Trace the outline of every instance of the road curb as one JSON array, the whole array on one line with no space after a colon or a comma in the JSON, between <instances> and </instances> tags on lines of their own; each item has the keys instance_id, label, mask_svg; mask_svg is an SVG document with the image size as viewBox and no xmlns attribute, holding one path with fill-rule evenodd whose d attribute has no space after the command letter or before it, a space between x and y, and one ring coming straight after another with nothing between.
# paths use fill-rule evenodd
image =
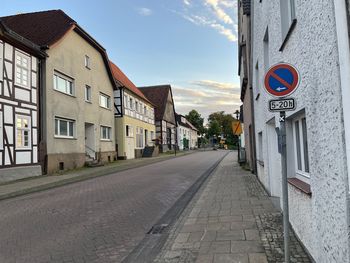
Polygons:
<instances>
[{"instance_id":1,"label":"road curb","mask_svg":"<svg viewBox=\"0 0 350 263\"><path fill-rule=\"evenodd\" d=\"M229 151L216 162L195 181L179 198L170 209L168 209L165 213L156 223L134 250L121 262L124 263L144 263L147 257L148 262L153 262L162 249L166 242L172 228L177 221L195 196L211 175L213 175L220 164L227 156L231 152ZM151 234L153 229L155 229L155 233Z\"/></svg>"},{"instance_id":2,"label":"road curb","mask_svg":"<svg viewBox=\"0 0 350 263\"><path fill-rule=\"evenodd\" d=\"M136 168L138 168L149 165L172 159L183 157L192 154L200 152L196 151L194 152L186 153L179 156L168 156L161 158L145 163L141 163L134 165L130 166L120 167L113 171L113 168L104 170L102 171L94 170L94 168L89 168L92 169L88 173L76 176L71 178L63 179L62 180L28 188L4 194L0 194L0 201L8 199L33 193L47 190L67 185L79 182L85 181L99 177L113 175L125 171ZM34 180L38 178L32 179Z\"/></svg>"}]
</instances>

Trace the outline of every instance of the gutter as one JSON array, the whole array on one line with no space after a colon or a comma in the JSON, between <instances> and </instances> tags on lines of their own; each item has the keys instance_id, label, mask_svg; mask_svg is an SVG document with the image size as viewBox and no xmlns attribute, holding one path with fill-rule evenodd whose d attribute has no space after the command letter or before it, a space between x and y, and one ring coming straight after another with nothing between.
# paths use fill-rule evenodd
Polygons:
<instances>
[{"instance_id":1,"label":"gutter","mask_svg":"<svg viewBox=\"0 0 350 263\"><path fill-rule=\"evenodd\" d=\"M338 0L334 2L334 8L336 25L337 39L339 58L340 79L342 96L343 115L344 127L344 134L346 157L346 164L347 176L345 186L346 184L347 200L347 224L348 228L346 233L349 234L350 216L350 191L349 193L350 185L350 90L348 86L350 82L350 61L349 28L349 22L350 22L348 14L349 10L349 0ZM350 259L350 243L348 238L348 255L348 259Z\"/></svg>"}]
</instances>

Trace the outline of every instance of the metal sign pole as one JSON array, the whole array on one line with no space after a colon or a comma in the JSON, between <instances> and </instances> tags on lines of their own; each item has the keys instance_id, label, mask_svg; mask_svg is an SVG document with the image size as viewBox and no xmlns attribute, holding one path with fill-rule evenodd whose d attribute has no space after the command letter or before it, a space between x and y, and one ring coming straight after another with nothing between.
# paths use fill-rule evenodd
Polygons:
<instances>
[{"instance_id":1,"label":"metal sign pole","mask_svg":"<svg viewBox=\"0 0 350 263\"><path fill-rule=\"evenodd\" d=\"M285 262L288 263L290 262L289 243L289 214L288 197L288 193L287 170L287 162L286 139L286 115L285 111L281 111L280 114L280 133L281 139L280 137L281 147L281 155L282 177L282 187L283 209L283 217L284 239L284 244Z\"/></svg>"}]
</instances>

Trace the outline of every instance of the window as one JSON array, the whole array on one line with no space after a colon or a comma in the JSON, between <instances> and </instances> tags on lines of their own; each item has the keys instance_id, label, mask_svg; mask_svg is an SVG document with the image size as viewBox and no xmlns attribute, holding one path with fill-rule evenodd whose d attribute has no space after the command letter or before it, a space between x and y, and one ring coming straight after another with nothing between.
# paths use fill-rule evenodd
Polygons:
<instances>
[{"instance_id":1,"label":"window","mask_svg":"<svg viewBox=\"0 0 350 263\"><path fill-rule=\"evenodd\" d=\"M85 87L85 101L87 102L91 102L91 87L87 85Z\"/></svg>"},{"instance_id":2,"label":"window","mask_svg":"<svg viewBox=\"0 0 350 263\"><path fill-rule=\"evenodd\" d=\"M131 97L129 100L129 106L132 111L134 108L133 100Z\"/></svg>"},{"instance_id":3,"label":"window","mask_svg":"<svg viewBox=\"0 0 350 263\"><path fill-rule=\"evenodd\" d=\"M281 19L282 35L282 41L284 41L295 19L295 4L294 0L280 0Z\"/></svg>"},{"instance_id":4,"label":"window","mask_svg":"<svg viewBox=\"0 0 350 263\"><path fill-rule=\"evenodd\" d=\"M137 127L136 130L136 148L143 148L143 128Z\"/></svg>"},{"instance_id":5,"label":"window","mask_svg":"<svg viewBox=\"0 0 350 263\"><path fill-rule=\"evenodd\" d=\"M148 107L144 106L144 115L147 116L147 108Z\"/></svg>"},{"instance_id":6,"label":"window","mask_svg":"<svg viewBox=\"0 0 350 263\"><path fill-rule=\"evenodd\" d=\"M150 131L152 132L150 134L151 138L150 138L152 142L155 138L155 134L154 131Z\"/></svg>"},{"instance_id":7,"label":"window","mask_svg":"<svg viewBox=\"0 0 350 263\"><path fill-rule=\"evenodd\" d=\"M102 93L100 93L100 105L101 107L109 109L110 107L110 98L109 96Z\"/></svg>"},{"instance_id":8,"label":"window","mask_svg":"<svg viewBox=\"0 0 350 263\"><path fill-rule=\"evenodd\" d=\"M265 34L263 42L264 54L264 60L265 72L267 72L269 68L269 34L268 29L267 27Z\"/></svg>"},{"instance_id":9,"label":"window","mask_svg":"<svg viewBox=\"0 0 350 263\"><path fill-rule=\"evenodd\" d=\"M133 127L128 125L126 125L126 137L133 137L134 133L133 135Z\"/></svg>"},{"instance_id":10,"label":"window","mask_svg":"<svg viewBox=\"0 0 350 263\"><path fill-rule=\"evenodd\" d=\"M129 107L128 101L129 103L128 98L125 94L124 97L125 108L129 108Z\"/></svg>"},{"instance_id":11,"label":"window","mask_svg":"<svg viewBox=\"0 0 350 263\"><path fill-rule=\"evenodd\" d=\"M54 89L61 92L71 95L74 95L73 82L73 80L56 72L54 74Z\"/></svg>"},{"instance_id":12,"label":"window","mask_svg":"<svg viewBox=\"0 0 350 263\"><path fill-rule=\"evenodd\" d=\"M257 61L255 68L255 85L256 97L257 95L256 100L260 97L257 96L259 96L260 88L260 79L259 68L259 64Z\"/></svg>"},{"instance_id":13,"label":"window","mask_svg":"<svg viewBox=\"0 0 350 263\"><path fill-rule=\"evenodd\" d=\"M30 117L28 116L23 116L17 115L16 118L16 148L30 148Z\"/></svg>"},{"instance_id":14,"label":"window","mask_svg":"<svg viewBox=\"0 0 350 263\"><path fill-rule=\"evenodd\" d=\"M137 113L139 110L138 106L138 102L136 100L135 103L135 109Z\"/></svg>"},{"instance_id":15,"label":"window","mask_svg":"<svg viewBox=\"0 0 350 263\"><path fill-rule=\"evenodd\" d=\"M18 52L16 52L16 76L15 80L16 84L17 84L24 87L29 87L30 81L29 82L30 62L30 57L22 53Z\"/></svg>"},{"instance_id":16,"label":"window","mask_svg":"<svg viewBox=\"0 0 350 263\"><path fill-rule=\"evenodd\" d=\"M101 139L104 140L111 140L111 128L106 126L101 126Z\"/></svg>"},{"instance_id":17,"label":"window","mask_svg":"<svg viewBox=\"0 0 350 263\"><path fill-rule=\"evenodd\" d=\"M85 55L85 67L88 69L90 69L90 60L89 56Z\"/></svg>"},{"instance_id":18,"label":"window","mask_svg":"<svg viewBox=\"0 0 350 263\"><path fill-rule=\"evenodd\" d=\"M261 162L263 162L263 134L264 133L260 132L258 134L258 160Z\"/></svg>"},{"instance_id":19,"label":"window","mask_svg":"<svg viewBox=\"0 0 350 263\"><path fill-rule=\"evenodd\" d=\"M58 137L74 138L75 121L56 117L55 120L55 136Z\"/></svg>"},{"instance_id":20,"label":"window","mask_svg":"<svg viewBox=\"0 0 350 263\"><path fill-rule=\"evenodd\" d=\"M0 113L0 149L3 149L3 120L2 115L3 117L1 110Z\"/></svg>"},{"instance_id":21,"label":"window","mask_svg":"<svg viewBox=\"0 0 350 263\"><path fill-rule=\"evenodd\" d=\"M310 173L309 164L308 145L307 132L307 128L306 119L304 115L294 120L293 119L294 141L295 158L296 164L296 170L297 174L309 178L309 171Z\"/></svg>"}]
</instances>

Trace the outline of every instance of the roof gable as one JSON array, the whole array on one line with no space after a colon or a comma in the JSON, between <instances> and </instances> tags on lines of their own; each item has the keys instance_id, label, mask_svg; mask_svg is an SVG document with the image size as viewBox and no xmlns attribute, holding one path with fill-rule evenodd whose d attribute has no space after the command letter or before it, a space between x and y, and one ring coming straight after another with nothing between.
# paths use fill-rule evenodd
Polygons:
<instances>
[{"instance_id":1,"label":"roof gable","mask_svg":"<svg viewBox=\"0 0 350 263\"><path fill-rule=\"evenodd\" d=\"M162 120L164 117L167 107L167 102L169 97L169 95L172 101L172 105L174 105L173 103L171 91L171 86L169 85L158 85L160 86L139 87L139 88L146 97L156 106L155 115L155 119L158 120ZM175 121L175 117L174 115L174 120L172 121Z\"/></svg>"}]
</instances>

